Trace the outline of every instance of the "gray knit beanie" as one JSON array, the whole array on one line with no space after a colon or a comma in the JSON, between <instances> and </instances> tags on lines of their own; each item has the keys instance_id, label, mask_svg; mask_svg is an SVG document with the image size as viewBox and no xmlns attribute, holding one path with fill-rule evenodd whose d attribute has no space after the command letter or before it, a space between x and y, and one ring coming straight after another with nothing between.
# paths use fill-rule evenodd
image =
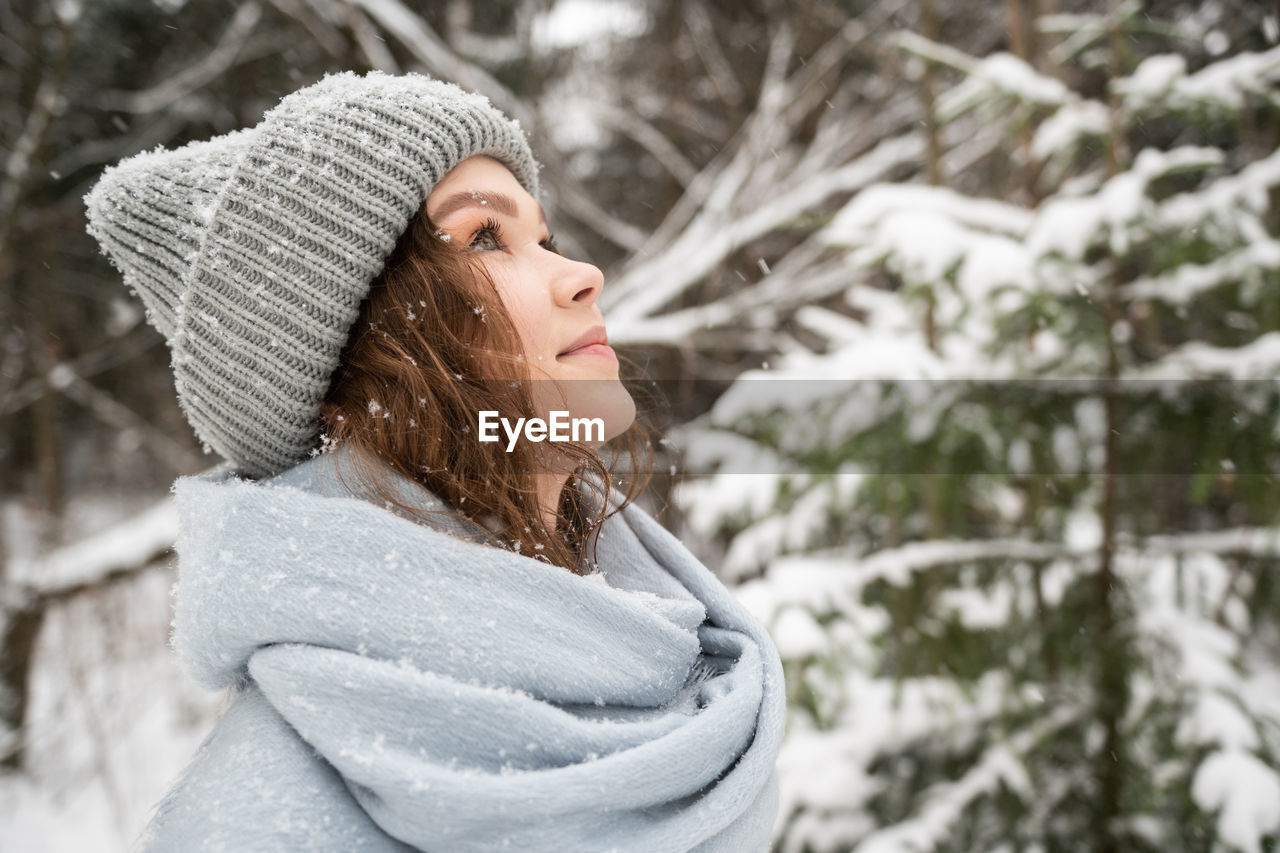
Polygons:
<instances>
[{"instance_id":1,"label":"gray knit beanie","mask_svg":"<svg viewBox=\"0 0 1280 853\"><path fill-rule=\"evenodd\" d=\"M319 436L319 409L361 303L408 224L440 178L463 159L482 154L501 160L532 195L538 197L538 168L521 129L482 97L414 72L396 77L375 70L362 77L350 71L330 75L285 97L255 126L167 151L159 146L108 167L85 197L88 231L146 306L148 320L168 339L179 402L200 439L251 477L270 476L305 459Z\"/></svg>"}]
</instances>

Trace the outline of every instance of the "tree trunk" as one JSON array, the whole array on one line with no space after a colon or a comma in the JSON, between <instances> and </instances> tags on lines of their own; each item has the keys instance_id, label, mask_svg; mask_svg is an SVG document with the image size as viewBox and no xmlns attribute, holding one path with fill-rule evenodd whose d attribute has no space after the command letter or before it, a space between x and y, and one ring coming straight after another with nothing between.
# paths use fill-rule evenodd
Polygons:
<instances>
[{"instance_id":1,"label":"tree trunk","mask_svg":"<svg viewBox=\"0 0 1280 853\"><path fill-rule=\"evenodd\" d=\"M29 697L28 687L32 656L45 611L42 601L36 599L6 613L0 612L0 647L4 651L0 658L0 733L11 737L11 744L0 756L0 767L17 770L22 768L24 759L24 743L23 724Z\"/></svg>"},{"instance_id":2,"label":"tree trunk","mask_svg":"<svg viewBox=\"0 0 1280 853\"><path fill-rule=\"evenodd\" d=\"M1105 291L1106 390L1104 394L1105 424L1105 466L1101 506L1102 538L1095 588L1097 615L1097 718L1103 732L1103 744L1096 757L1095 850L1099 853L1113 853L1118 849L1113 832L1115 822L1120 814L1124 783L1125 752L1120 725L1127 703L1128 684L1122 639L1117 622L1118 591L1114 565L1117 505L1116 484L1121 468L1119 456L1120 400L1115 388L1120 372L1118 351L1113 329L1119 318L1118 289L1121 282L1119 259L1113 258L1110 286ZM1107 171L1110 178L1118 173L1122 156L1118 108L1113 96L1110 127L1107 138ZM1112 23L1111 42L1112 79L1120 77L1122 60L1120 22L1118 13Z\"/></svg>"}]
</instances>

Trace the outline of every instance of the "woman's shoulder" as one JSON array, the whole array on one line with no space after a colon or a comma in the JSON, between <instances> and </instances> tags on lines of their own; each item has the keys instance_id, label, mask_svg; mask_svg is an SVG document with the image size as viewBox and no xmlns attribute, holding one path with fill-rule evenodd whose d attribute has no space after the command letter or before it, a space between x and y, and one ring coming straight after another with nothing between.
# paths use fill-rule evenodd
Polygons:
<instances>
[{"instance_id":1,"label":"woman's shoulder","mask_svg":"<svg viewBox=\"0 0 1280 853\"><path fill-rule=\"evenodd\" d=\"M166 853L170 851L276 851L288 849L323 851L370 851L400 853L412 850L381 830L355 800L338 772L312 749L274 709L257 687L250 684L235 690L231 704L168 793L155 808L147 826L133 846L136 853Z\"/></svg>"},{"instance_id":2,"label":"woman's shoulder","mask_svg":"<svg viewBox=\"0 0 1280 853\"><path fill-rule=\"evenodd\" d=\"M361 482L354 455L340 447L313 456L282 472L261 481L260 485L275 488L292 488L323 497L346 497L369 498L368 490ZM381 474L401 480L387 465L377 465Z\"/></svg>"},{"instance_id":3,"label":"woman's shoulder","mask_svg":"<svg viewBox=\"0 0 1280 853\"><path fill-rule=\"evenodd\" d=\"M282 471L266 477L252 478L229 463L223 463L198 474L181 477L174 483L174 492L179 493L221 487L248 489L291 489L322 497L371 499L373 495L364 475L371 471L376 472L380 481L392 484L395 490L407 497L411 494L418 501L439 502L435 497L385 463L359 456L344 447L338 447L309 457Z\"/></svg>"},{"instance_id":4,"label":"woman's shoulder","mask_svg":"<svg viewBox=\"0 0 1280 853\"><path fill-rule=\"evenodd\" d=\"M405 476L383 461L338 447L310 457L287 469L268 477L257 479L246 478L240 470L224 465L197 475L180 478L172 487L180 508L190 510L191 521L197 523L210 516L217 517L240 510L259 511L265 507L277 514L302 513L305 507L322 510L325 515L356 510L388 512L465 539L477 539L480 530L423 485Z\"/></svg>"}]
</instances>

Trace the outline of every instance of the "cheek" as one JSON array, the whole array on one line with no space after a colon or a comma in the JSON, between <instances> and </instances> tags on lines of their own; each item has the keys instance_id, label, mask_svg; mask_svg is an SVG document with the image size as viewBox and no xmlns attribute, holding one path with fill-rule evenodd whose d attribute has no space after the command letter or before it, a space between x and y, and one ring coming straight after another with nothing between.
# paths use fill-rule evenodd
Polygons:
<instances>
[{"instance_id":1,"label":"cheek","mask_svg":"<svg viewBox=\"0 0 1280 853\"><path fill-rule=\"evenodd\" d=\"M539 299L533 288L520 286L520 282L505 276L500 277L495 275L493 278L501 300L518 331L527 357L534 358L538 355L544 355L547 344L546 336L548 332L548 312L544 300Z\"/></svg>"}]
</instances>

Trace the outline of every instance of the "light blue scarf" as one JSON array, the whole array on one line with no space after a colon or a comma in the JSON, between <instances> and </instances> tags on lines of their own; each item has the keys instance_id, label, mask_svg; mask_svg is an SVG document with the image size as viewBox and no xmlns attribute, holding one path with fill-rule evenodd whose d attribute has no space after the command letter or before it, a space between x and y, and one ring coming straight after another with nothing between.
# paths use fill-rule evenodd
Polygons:
<instances>
[{"instance_id":1,"label":"light blue scarf","mask_svg":"<svg viewBox=\"0 0 1280 853\"><path fill-rule=\"evenodd\" d=\"M594 557L601 574L583 577L527 556L467 540L467 522L454 514L432 529L359 497L334 475L344 453L318 456L270 481L249 482L224 471L179 480L174 487L181 523L174 644L186 673L209 689L233 688L233 703L154 816L139 842L146 851L550 851L723 851L766 851L777 808L775 760L785 725L785 689L777 651L763 628L677 539L634 504L605 523ZM443 507L428 491L397 478L399 495L426 507Z\"/></svg>"}]
</instances>

